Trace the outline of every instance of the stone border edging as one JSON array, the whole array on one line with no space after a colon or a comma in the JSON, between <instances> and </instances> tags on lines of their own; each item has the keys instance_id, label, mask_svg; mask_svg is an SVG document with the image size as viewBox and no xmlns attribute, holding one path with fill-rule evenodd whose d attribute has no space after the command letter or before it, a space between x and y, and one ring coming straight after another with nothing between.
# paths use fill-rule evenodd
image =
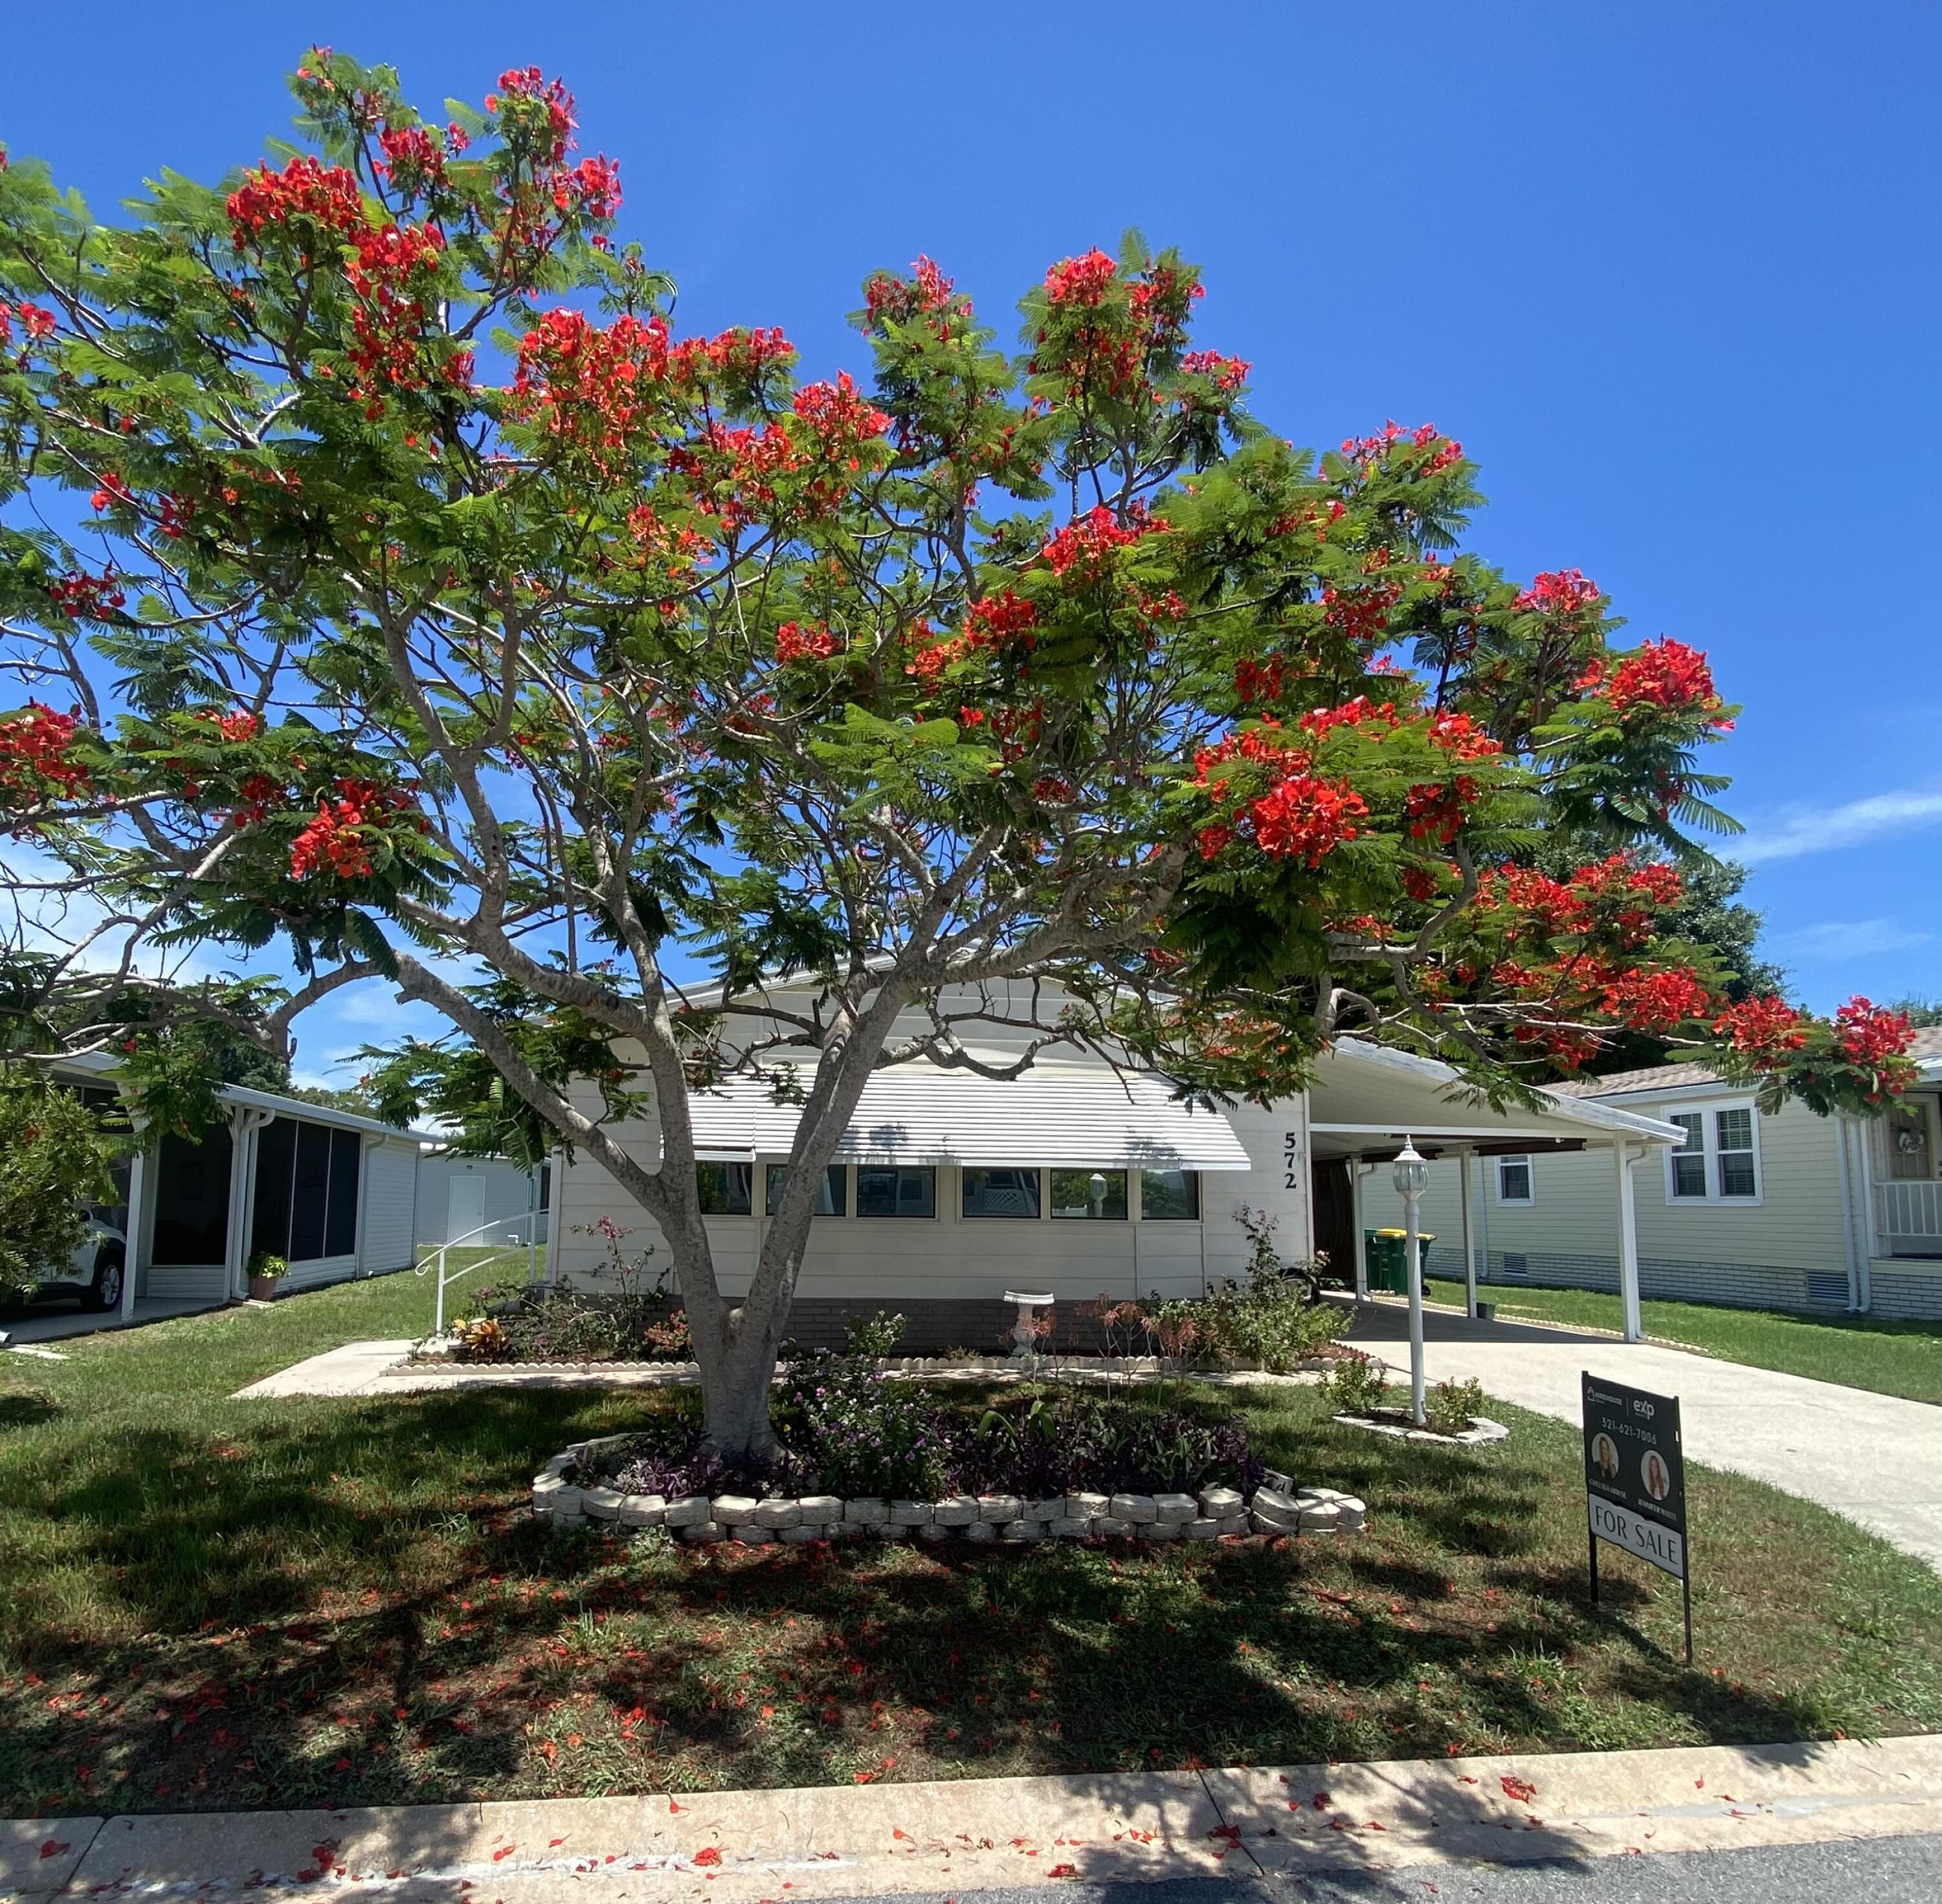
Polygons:
<instances>
[{"instance_id":1,"label":"stone border edging","mask_svg":"<svg viewBox=\"0 0 1942 1904\"><path fill-rule=\"evenodd\" d=\"M1302 1374L1326 1373L1337 1358L1308 1357L1293 1361L1286 1371L1273 1371L1259 1362L1172 1367L1162 1358L1049 1355L1028 1358L1004 1356L882 1358L875 1365L881 1372L920 1376L987 1373L1052 1376L1064 1373L1147 1376L1172 1374L1184 1380L1213 1374ZM647 1359L466 1361L438 1350L423 1353L415 1346L412 1352L383 1372L388 1376L408 1376L433 1369L461 1370L490 1370L506 1373L652 1370L673 1377L699 1377L699 1365L695 1361Z\"/></svg>"},{"instance_id":2,"label":"stone border edging","mask_svg":"<svg viewBox=\"0 0 1942 1904\"><path fill-rule=\"evenodd\" d=\"M865 1538L1029 1544L1046 1539L1136 1538L1155 1542L1258 1535L1290 1536L1363 1531L1368 1509L1362 1499L1327 1488L1296 1488L1290 1477L1271 1471L1250 1496L1230 1487L1207 1486L1195 1495L1077 1492L1034 1501L1007 1495L958 1495L931 1502L817 1495L795 1498L629 1495L609 1487L568 1483L567 1471L600 1453L635 1438L622 1434L582 1442L551 1458L532 1483L533 1513L557 1533L599 1522L629 1531L663 1527L693 1544L731 1540L747 1546Z\"/></svg>"},{"instance_id":3,"label":"stone border edging","mask_svg":"<svg viewBox=\"0 0 1942 1904\"><path fill-rule=\"evenodd\" d=\"M1455 1434L1446 1434L1425 1428L1347 1413L1337 1413L1331 1418L1336 1423L1395 1438L1436 1443L1447 1446L1489 1444L1509 1439L1509 1427L1486 1417L1471 1416L1469 1428Z\"/></svg>"}]
</instances>

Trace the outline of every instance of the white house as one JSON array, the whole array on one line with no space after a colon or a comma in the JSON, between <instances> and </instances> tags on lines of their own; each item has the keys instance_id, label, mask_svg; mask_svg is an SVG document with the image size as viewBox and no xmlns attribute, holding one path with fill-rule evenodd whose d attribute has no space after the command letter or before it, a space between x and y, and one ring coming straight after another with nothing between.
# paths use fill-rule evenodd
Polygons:
<instances>
[{"instance_id":1,"label":"white house","mask_svg":"<svg viewBox=\"0 0 1942 1904\"><path fill-rule=\"evenodd\" d=\"M1346 1039L1322 1059L1314 1089L1267 1107L1190 1108L1162 1077L1124 1075L1094 1058L1049 1051L1017 1081L1001 1083L920 1061L880 1070L869 1082L827 1175L798 1289L795 1327L806 1342L834 1335L844 1312L884 1307L905 1312L913 1346L991 1346L1010 1319L1006 1290L1049 1290L1063 1302L1110 1295L1194 1293L1245 1267L1248 1243L1235 1213L1244 1204L1273 1215L1285 1259L1325 1250L1345 1272L1356 1256L1362 1163L1393 1157L1407 1136L1427 1153L1595 1149L1604 1157L1610 1208L1628 1192L1631 1173L1613 1158L1642 1156L1680 1140L1678 1128L1624 1107L1561 1099L1536 1115L1469 1104L1446 1066ZM717 1275L731 1294L748 1286L798 1116L755 1079L733 1077L719 1090L691 1096ZM584 1283L606 1259L605 1244L584 1232L603 1217L633 1232L626 1248L662 1247L647 1216L584 1152L556 1168L551 1275ZM659 1133L649 1119L617 1128L620 1141L645 1166L658 1166ZM725 1042L768 1027L753 1003L724 1023ZM1015 1054L1024 1034L982 1027L993 1057ZM775 987L773 1001L800 1010L812 1001L808 990ZM815 1053L784 1048L767 1057L813 1069ZM576 1100L589 1116L599 1116L600 1097L590 1084ZM947 1010L975 1009L967 997L945 1000Z\"/></svg>"},{"instance_id":2,"label":"white house","mask_svg":"<svg viewBox=\"0 0 1942 1904\"><path fill-rule=\"evenodd\" d=\"M1754 1090L1724 1082L1701 1064L1680 1064L1554 1087L1560 1101L1632 1110L1677 1126L1680 1144L1634 1171L1640 1284L1649 1296L1794 1310L1869 1312L1892 1318L1942 1318L1942 1030L1918 1033L1913 1052L1922 1078L1884 1118L1820 1117L1795 1101L1770 1114L1760 1111ZM1593 1156L1507 1154L1468 1164L1480 1278L1490 1282L1617 1289L1619 1249L1605 1168ZM1462 1186L1458 1163L1449 1159L1433 1168L1422 1223L1438 1237L1429 1254L1432 1271L1460 1277L1464 1269ZM1398 1223L1400 1205L1380 1179L1368 1200L1371 1219Z\"/></svg>"},{"instance_id":3,"label":"white house","mask_svg":"<svg viewBox=\"0 0 1942 1904\"><path fill-rule=\"evenodd\" d=\"M526 1168L503 1156L465 1156L443 1145L422 1153L418 1168L416 1240L421 1245L525 1243L531 1229L535 1241L547 1242L550 1174L546 1168Z\"/></svg>"},{"instance_id":4,"label":"white house","mask_svg":"<svg viewBox=\"0 0 1942 1904\"><path fill-rule=\"evenodd\" d=\"M408 1268L414 1263L418 1171L421 1134L292 1097L238 1085L222 1085L216 1093L228 1116L194 1140L167 1133L138 1145L120 1174L121 1208L103 1217L127 1238L121 1313L133 1317L138 1299L217 1303L247 1294L249 1259L258 1251L284 1257L290 1265L286 1290ZM112 1060L92 1054L54 1064L51 1073L100 1104L116 1098Z\"/></svg>"}]
</instances>

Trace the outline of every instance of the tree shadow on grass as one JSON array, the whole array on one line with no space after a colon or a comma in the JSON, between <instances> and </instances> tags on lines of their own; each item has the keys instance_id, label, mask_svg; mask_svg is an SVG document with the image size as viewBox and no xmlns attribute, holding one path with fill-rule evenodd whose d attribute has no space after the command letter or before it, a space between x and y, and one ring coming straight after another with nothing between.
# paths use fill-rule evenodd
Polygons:
<instances>
[{"instance_id":1,"label":"tree shadow on grass","mask_svg":"<svg viewBox=\"0 0 1942 1904\"><path fill-rule=\"evenodd\" d=\"M62 1413L60 1404L51 1396L38 1391L0 1393L0 1430L34 1426L54 1419Z\"/></svg>"}]
</instances>

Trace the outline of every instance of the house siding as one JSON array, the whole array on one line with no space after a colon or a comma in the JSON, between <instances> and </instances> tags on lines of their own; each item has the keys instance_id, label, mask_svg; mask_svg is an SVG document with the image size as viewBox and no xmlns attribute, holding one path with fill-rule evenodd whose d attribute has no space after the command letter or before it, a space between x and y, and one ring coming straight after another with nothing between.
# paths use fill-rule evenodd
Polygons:
<instances>
[{"instance_id":1,"label":"house siding","mask_svg":"<svg viewBox=\"0 0 1942 1904\"><path fill-rule=\"evenodd\" d=\"M365 1167L363 1228L359 1260L361 1273L369 1276L411 1266L414 1261L415 1221L421 1160L417 1143L387 1140L368 1148Z\"/></svg>"}]
</instances>

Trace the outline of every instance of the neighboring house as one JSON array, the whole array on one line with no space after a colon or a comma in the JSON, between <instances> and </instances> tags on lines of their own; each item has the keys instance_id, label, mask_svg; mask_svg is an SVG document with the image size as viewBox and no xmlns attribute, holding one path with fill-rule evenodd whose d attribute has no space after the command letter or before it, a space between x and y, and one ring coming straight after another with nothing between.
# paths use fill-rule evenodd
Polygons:
<instances>
[{"instance_id":1,"label":"neighboring house","mask_svg":"<svg viewBox=\"0 0 1942 1904\"><path fill-rule=\"evenodd\" d=\"M1063 1303L1100 1296L1193 1293L1246 1269L1249 1245L1236 1213L1245 1204L1276 1218L1279 1254L1295 1260L1322 1248L1345 1275L1356 1257L1358 1162L1392 1158L1407 1134L1426 1149L1457 1143L1530 1153L1587 1145L1650 1151L1679 1140L1678 1129L1624 1108L1561 1100L1541 1113L1500 1113L1462 1101L1447 1067L1346 1039L1322 1059L1313 1091L1267 1107L1190 1108L1162 1077L1124 1074L1081 1054L1052 1050L1009 1083L917 1061L878 1071L866 1088L822 1186L798 1290L794 1326L805 1342L830 1339L845 1313L884 1307L905 1313L913 1347L991 1346L1010 1320L1005 1291L1051 1292ZM755 1079L733 1076L718 1091L691 1096L709 1230L718 1278L730 1293L746 1289L793 1137L798 1112ZM553 1277L585 1283L606 1260L605 1244L584 1232L604 1217L629 1232L626 1250L654 1247L651 1270L668 1263L649 1219L583 1151L555 1165ZM727 1047L777 1029L754 1001L721 1024ZM630 1156L657 1168L658 1131L651 1119L616 1128ZM983 1024L981 1054L1000 1063L1016 1055L1025 1035ZM775 986L767 996L799 1012L814 1002L807 989ZM807 1082L816 1054L783 1048L764 1054L770 1065L794 1060ZM599 1116L600 1096L590 1085L575 1094L580 1109ZM971 1012L979 1002L967 996L946 1000L947 1011Z\"/></svg>"},{"instance_id":2,"label":"neighboring house","mask_svg":"<svg viewBox=\"0 0 1942 1904\"><path fill-rule=\"evenodd\" d=\"M412 1266L421 1136L369 1119L246 1086L223 1085L216 1093L228 1116L194 1140L168 1133L138 1146L118 1176L118 1209L101 1213L103 1221L127 1238L121 1313L132 1317L138 1299L217 1303L246 1294L250 1257L259 1252L285 1257L290 1266L286 1290ZM113 1061L93 1055L54 1064L51 1073L99 1104L115 1100Z\"/></svg>"},{"instance_id":3,"label":"neighboring house","mask_svg":"<svg viewBox=\"0 0 1942 1904\"><path fill-rule=\"evenodd\" d=\"M547 1241L551 1173L546 1167L528 1169L502 1156L467 1156L442 1146L423 1153L419 1163L416 1238L420 1246L502 1244L510 1241L526 1243L530 1229L537 1229L534 1239L543 1245Z\"/></svg>"},{"instance_id":4,"label":"neighboring house","mask_svg":"<svg viewBox=\"0 0 1942 1904\"><path fill-rule=\"evenodd\" d=\"M1680 1146L1633 1169L1640 1279L1645 1295L1808 1312L1843 1310L1903 1318L1942 1318L1942 1030L1918 1032L1913 1051L1922 1077L1883 1118L1820 1117L1793 1100L1771 1115L1759 1110L1754 1090L1723 1081L1702 1064L1678 1064L1553 1087L1561 1100L1638 1111L1680 1128ZM1616 1289L1619 1257L1610 1159L1586 1154L1472 1160L1470 1192L1481 1281ZM1437 1238L1428 1256L1432 1272L1462 1277L1465 1258L1459 1165L1448 1159L1434 1166L1421 1222ZM1400 1204L1383 1185L1368 1205L1384 1224L1400 1222Z\"/></svg>"}]
</instances>

